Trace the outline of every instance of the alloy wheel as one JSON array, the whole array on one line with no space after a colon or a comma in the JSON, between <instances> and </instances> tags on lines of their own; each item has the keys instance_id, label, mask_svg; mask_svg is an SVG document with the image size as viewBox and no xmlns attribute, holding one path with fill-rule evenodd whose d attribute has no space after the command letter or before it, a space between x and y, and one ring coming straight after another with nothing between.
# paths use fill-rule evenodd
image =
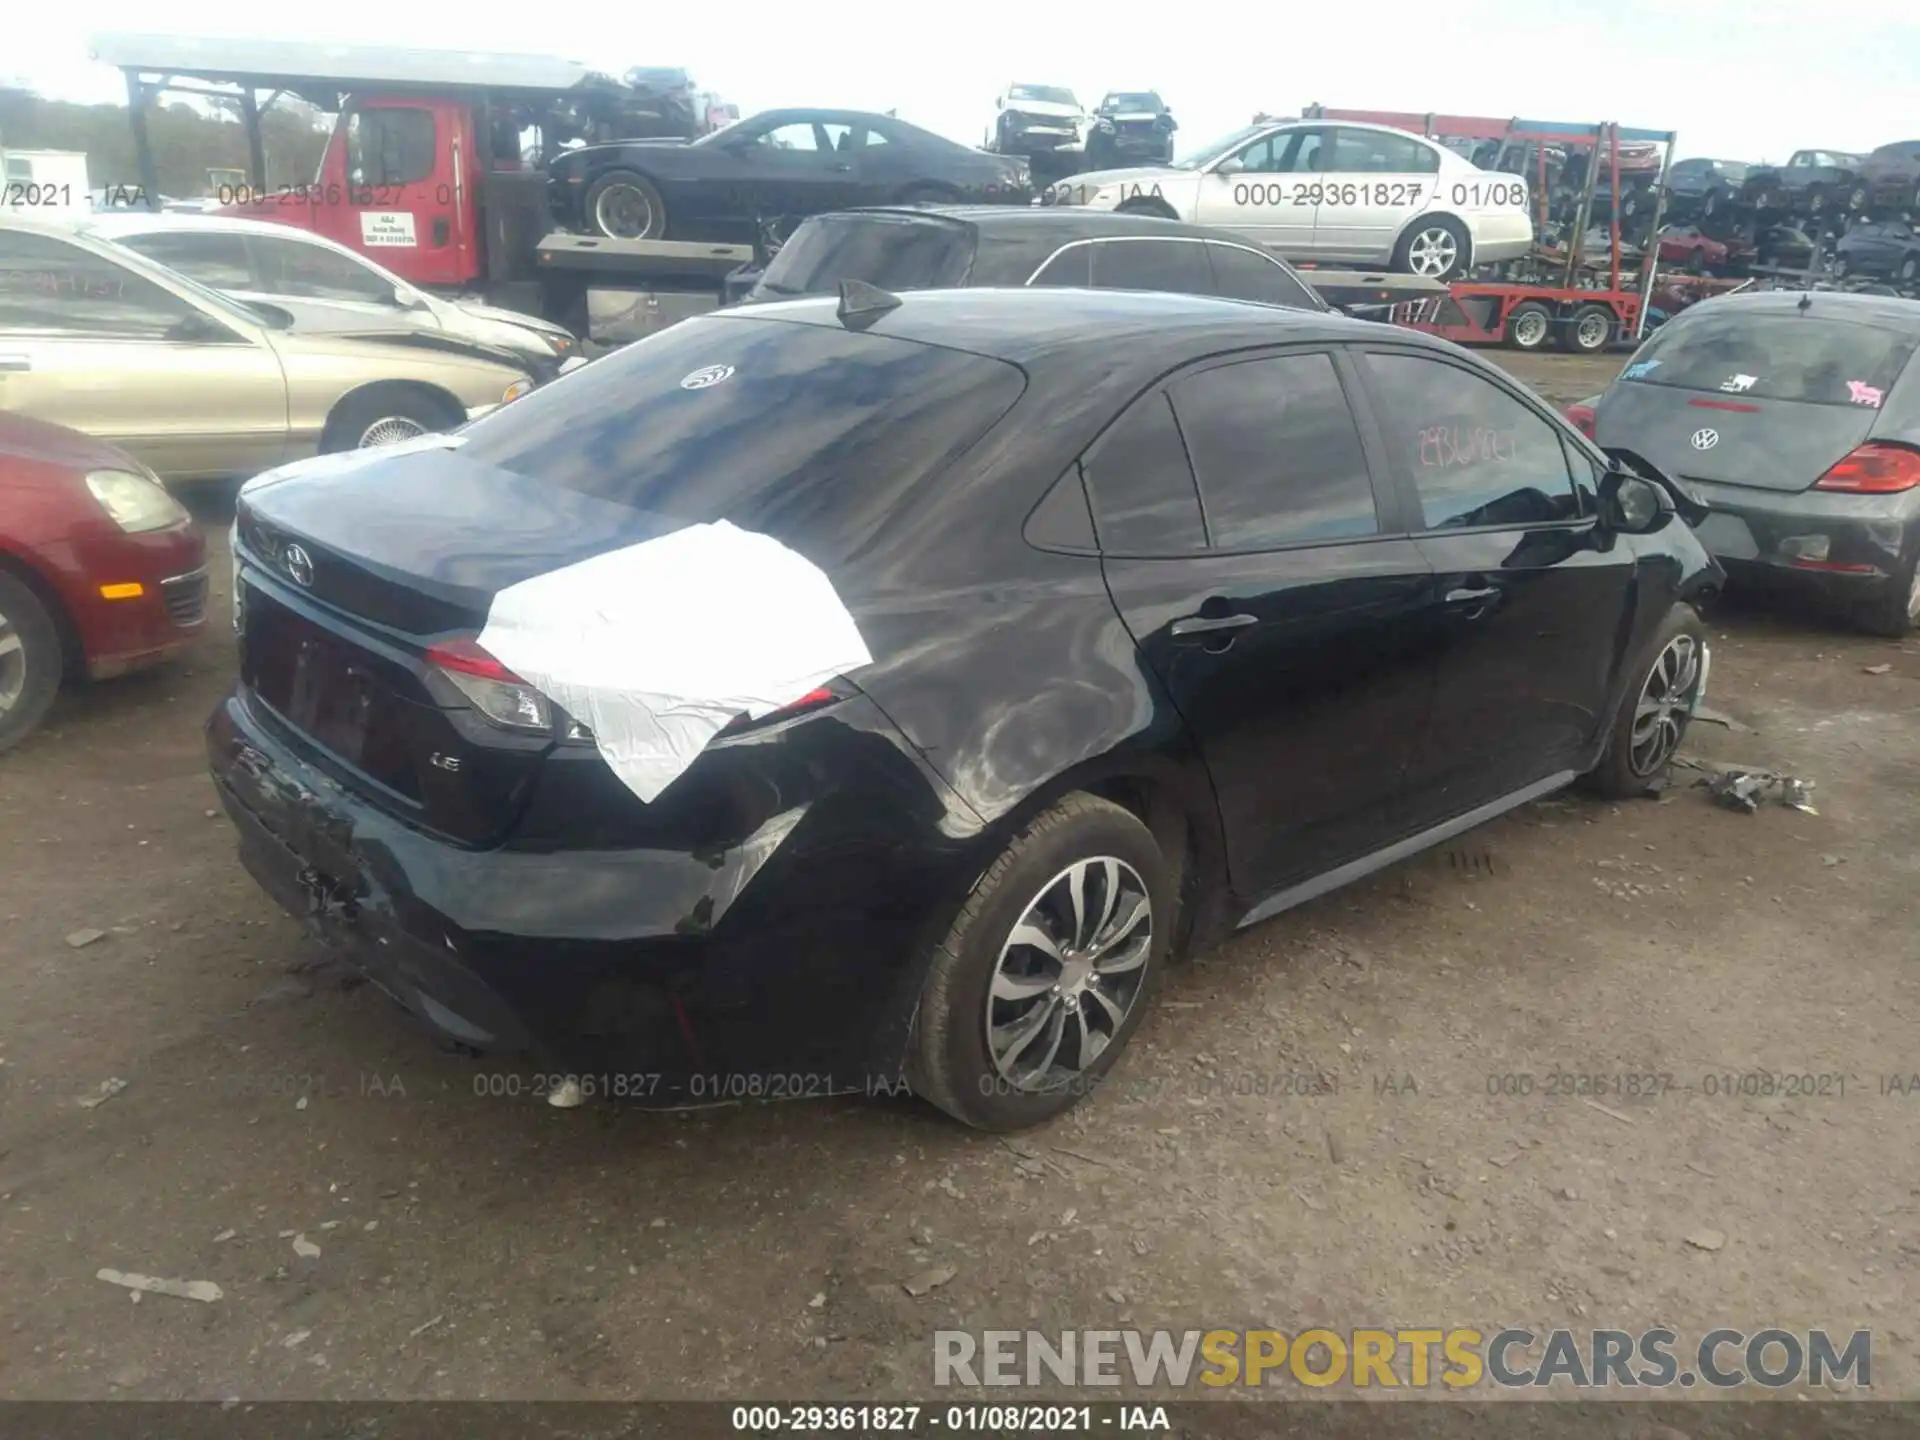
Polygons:
<instances>
[{"instance_id":1,"label":"alloy wheel","mask_svg":"<svg viewBox=\"0 0 1920 1440\"><path fill-rule=\"evenodd\" d=\"M1141 993L1154 940L1152 904L1144 882L1134 867L1114 856L1098 856L1075 862L1040 889L1011 930L995 966L985 1009L988 1052L997 1074L1016 1090L1032 1093L1059 1089L1087 1071L1121 1032Z\"/></svg>"},{"instance_id":2,"label":"alloy wheel","mask_svg":"<svg viewBox=\"0 0 1920 1440\"><path fill-rule=\"evenodd\" d=\"M1684 634L1675 636L1662 651L1649 672L1637 700L1629 746L1629 763L1635 776L1648 777L1657 773L1675 754L1691 717L1702 677L1702 644L1695 636Z\"/></svg>"},{"instance_id":3,"label":"alloy wheel","mask_svg":"<svg viewBox=\"0 0 1920 1440\"><path fill-rule=\"evenodd\" d=\"M1523 349L1534 349L1539 347L1546 338L1550 322L1547 314L1537 308L1528 310L1511 322L1512 336L1515 344Z\"/></svg>"},{"instance_id":4,"label":"alloy wheel","mask_svg":"<svg viewBox=\"0 0 1920 1440\"><path fill-rule=\"evenodd\" d=\"M1591 310L1581 317L1576 327L1576 343L1581 350L1597 350L1603 347L1610 336L1612 326L1609 317Z\"/></svg>"},{"instance_id":5,"label":"alloy wheel","mask_svg":"<svg viewBox=\"0 0 1920 1440\"><path fill-rule=\"evenodd\" d=\"M403 416L388 416L372 422L363 432L356 448L373 448L416 437L428 433L427 427L416 420Z\"/></svg>"},{"instance_id":6,"label":"alloy wheel","mask_svg":"<svg viewBox=\"0 0 1920 1440\"><path fill-rule=\"evenodd\" d=\"M1458 244L1452 232L1443 227L1435 227L1418 233L1409 246L1409 263L1413 274L1434 277L1443 276L1452 270L1458 257Z\"/></svg>"},{"instance_id":7,"label":"alloy wheel","mask_svg":"<svg viewBox=\"0 0 1920 1440\"><path fill-rule=\"evenodd\" d=\"M634 239L645 238L654 220L652 203L646 194L632 184L614 183L601 190L594 203L594 220L601 233L613 238Z\"/></svg>"},{"instance_id":8,"label":"alloy wheel","mask_svg":"<svg viewBox=\"0 0 1920 1440\"><path fill-rule=\"evenodd\" d=\"M26 657L24 643L16 628L4 613L0 613L0 717L7 715L16 707L25 691L26 679Z\"/></svg>"}]
</instances>

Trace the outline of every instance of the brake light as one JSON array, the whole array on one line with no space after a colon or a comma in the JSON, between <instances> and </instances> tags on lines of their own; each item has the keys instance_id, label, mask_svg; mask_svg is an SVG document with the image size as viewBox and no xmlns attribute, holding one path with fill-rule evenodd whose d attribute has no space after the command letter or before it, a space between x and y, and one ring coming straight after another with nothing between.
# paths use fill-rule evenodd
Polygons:
<instances>
[{"instance_id":1,"label":"brake light","mask_svg":"<svg viewBox=\"0 0 1920 1440\"><path fill-rule=\"evenodd\" d=\"M743 713L718 732L722 736L733 735L792 718L799 714L833 703L841 698L829 687L818 687L777 710L754 720Z\"/></svg>"},{"instance_id":2,"label":"brake light","mask_svg":"<svg viewBox=\"0 0 1920 1440\"><path fill-rule=\"evenodd\" d=\"M1816 483L1815 489L1858 494L1882 494L1903 492L1920 486L1920 451L1889 444L1869 443L1860 446L1829 469Z\"/></svg>"},{"instance_id":3,"label":"brake light","mask_svg":"<svg viewBox=\"0 0 1920 1440\"><path fill-rule=\"evenodd\" d=\"M1591 404L1578 403L1566 406L1564 413L1567 419L1586 436L1590 439L1595 438L1596 414L1595 409Z\"/></svg>"},{"instance_id":4,"label":"brake light","mask_svg":"<svg viewBox=\"0 0 1920 1440\"><path fill-rule=\"evenodd\" d=\"M426 661L440 671L489 722L501 728L527 734L551 734L555 726L556 707L471 638L458 638L433 644L426 652Z\"/></svg>"}]
</instances>

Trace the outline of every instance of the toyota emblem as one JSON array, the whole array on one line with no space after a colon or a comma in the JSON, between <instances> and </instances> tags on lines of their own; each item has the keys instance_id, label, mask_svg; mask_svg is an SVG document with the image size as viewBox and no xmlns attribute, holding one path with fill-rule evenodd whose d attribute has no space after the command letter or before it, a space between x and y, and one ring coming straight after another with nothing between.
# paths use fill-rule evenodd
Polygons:
<instances>
[{"instance_id":1,"label":"toyota emblem","mask_svg":"<svg viewBox=\"0 0 1920 1440\"><path fill-rule=\"evenodd\" d=\"M682 389L697 390L711 387L729 379L735 372L733 365L717 364L700 368L688 374L679 382Z\"/></svg>"},{"instance_id":2,"label":"toyota emblem","mask_svg":"<svg viewBox=\"0 0 1920 1440\"><path fill-rule=\"evenodd\" d=\"M1691 446L1697 450L1704 451L1714 448L1719 442L1720 437L1718 432L1711 428L1701 428L1693 433L1691 437Z\"/></svg>"},{"instance_id":3,"label":"toyota emblem","mask_svg":"<svg viewBox=\"0 0 1920 1440\"><path fill-rule=\"evenodd\" d=\"M295 542L286 546L282 555L283 563L290 578L303 588L310 588L314 578L314 567L312 559L302 546Z\"/></svg>"}]
</instances>

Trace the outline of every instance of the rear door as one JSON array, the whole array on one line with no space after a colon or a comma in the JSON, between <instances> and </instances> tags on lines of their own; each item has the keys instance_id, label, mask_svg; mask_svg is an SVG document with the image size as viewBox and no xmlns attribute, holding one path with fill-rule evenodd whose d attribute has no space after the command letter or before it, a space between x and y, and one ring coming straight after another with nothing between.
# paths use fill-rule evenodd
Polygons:
<instances>
[{"instance_id":1,"label":"rear door","mask_svg":"<svg viewBox=\"0 0 1920 1440\"><path fill-rule=\"evenodd\" d=\"M1673 476L1760 491L1797 492L1810 488L1832 465L1868 438L1884 398L1915 349L1915 335L1850 318L1814 297L1806 314L1793 307L1759 309L1736 302L1711 302L1668 323L1635 357L1596 407L1596 433L1602 443L1634 449ZM1734 559L1754 558L1727 529L1735 517L1714 515L1701 529L1715 552Z\"/></svg>"},{"instance_id":2,"label":"rear door","mask_svg":"<svg viewBox=\"0 0 1920 1440\"><path fill-rule=\"evenodd\" d=\"M1354 126L1333 129L1331 151L1316 217L1314 248L1318 255L1386 263L1403 226L1427 209L1436 186L1440 158L1434 150L1413 136Z\"/></svg>"},{"instance_id":3,"label":"rear door","mask_svg":"<svg viewBox=\"0 0 1920 1440\"><path fill-rule=\"evenodd\" d=\"M1094 445L1082 462L1112 595L1131 633L1201 748L1217 793L1235 890L1249 903L1391 840L1403 768L1427 714L1431 677L1429 658L1408 619L1418 614L1429 586L1429 569L1412 542L1382 523L1359 426L1349 405L1341 361L1324 348L1207 362L1146 393Z\"/></svg>"},{"instance_id":4,"label":"rear door","mask_svg":"<svg viewBox=\"0 0 1920 1440\"><path fill-rule=\"evenodd\" d=\"M1424 628L1436 639L1438 660L1432 712L1413 757L1407 784L1407 806L1424 826L1438 823L1584 764L1611 697L1632 571L1632 547L1608 543L1595 526L1594 470L1537 405L1475 367L1430 351L1369 347L1362 364L1420 552L1433 569Z\"/></svg>"}]
</instances>

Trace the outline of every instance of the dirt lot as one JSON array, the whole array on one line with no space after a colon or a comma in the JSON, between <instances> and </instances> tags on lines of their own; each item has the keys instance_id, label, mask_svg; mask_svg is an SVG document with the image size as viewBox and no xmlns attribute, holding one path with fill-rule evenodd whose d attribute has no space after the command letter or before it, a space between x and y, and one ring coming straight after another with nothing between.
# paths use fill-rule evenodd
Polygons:
<instances>
[{"instance_id":1,"label":"dirt lot","mask_svg":"<svg viewBox=\"0 0 1920 1440\"><path fill-rule=\"evenodd\" d=\"M1713 700L1748 730L1696 726L1689 754L1773 765L1816 780L1817 813L1730 814L1691 790L1615 807L1559 797L1253 931L1174 976L1111 1087L1064 1122L1011 1144L965 1132L907 1101L810 1103L668 1115L477 1096L501 1064L439 1054L387 1000L326 963L241 872L204 771L198 726L230 678L224 617L184 667L66 698L46 731L0 764L1 1075L0 1144L0 1393L13 1397L839 1397L930 1393L930 1332L939 1327L1481 1325L1873 1329L1878 1393L1920 1395L1920 1102L1884 1080L1918 1071L1915 893L1920 884L1920 646L1869 640L1790 608L1743 604L1714 614ZM1747 1072L1844 1077L1811 1097L1709 1094L1713 1078ZM94 1277L101 1267L219 1284L214 1304L129 1294ZM1597 390L1607 365L1533 359L1527 374L1560 400ZM1273 1094L1306 1070L1337 1076L1337 1094ZM1602 1077L1603 1096L1547 1094L1558 1072ZM948 1265L951 1281L913 1299L900 1282ZM1639 1074L1672 1077L1657 1099L1614 1083ZM80 1104L112 1076L127 1086L97 1107ZM223 552L225 519L209 501L207 524Z\"/></svg>"}]
</instances>

